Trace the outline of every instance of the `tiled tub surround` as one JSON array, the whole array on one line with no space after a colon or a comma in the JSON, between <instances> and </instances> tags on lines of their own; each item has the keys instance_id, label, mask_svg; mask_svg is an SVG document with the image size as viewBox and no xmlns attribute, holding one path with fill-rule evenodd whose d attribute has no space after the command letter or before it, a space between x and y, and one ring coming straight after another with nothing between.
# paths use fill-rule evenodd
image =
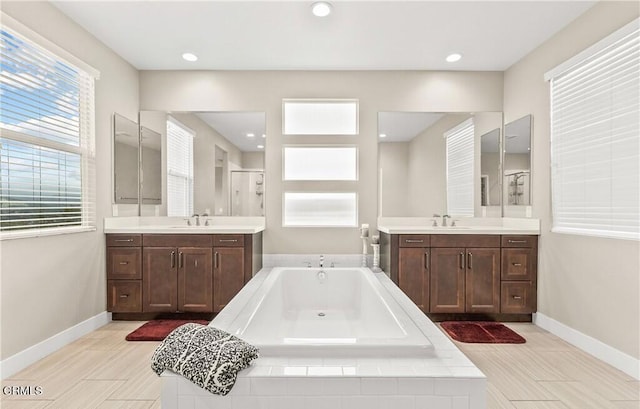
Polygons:
<instances>
[{"instance_id":1,"label":"tiled tub surround","mask_svg":"<svg viewBox=\"0 0 640 409\"><path fill-rule=\"evenodd\" d=\"M200 226L195 226L195 218L173 217L135 217L109 217L104 219L104 233L110 234L121 233L173 234L224 234L228 233L247 234L252 234L264 231L265 227L265 217L237 217L215 216L200 217ZM190 219L193 224L189 227L185 219ZM209 221L209 225L205 226L206 219Z\"/></svg>"},{"instance_id":2,"label":"tiled tub surround","mask_svg":"<svg viewBox=\"0 0 640 409\"><path fill-rule=\"evenodd\" d=\"M236 384L230 394L224 397L213 395L168 371L162 375L162 409L262 409L313 409L317 408L346 409L416 409L423 408L446 409L486 409L486 378L474 365L398 288L385 274L369 273L372 277L406 315L433 346L433 350L421 356L411 357L339 357L326 355L306 356L267 356L256 359L251 367L240 373ZM262 297L263 284L267 283L272 270L264 269L257 274L212 322L212 326L233 331L234 322L254 297Z\"/></svg>"}]
</instances>

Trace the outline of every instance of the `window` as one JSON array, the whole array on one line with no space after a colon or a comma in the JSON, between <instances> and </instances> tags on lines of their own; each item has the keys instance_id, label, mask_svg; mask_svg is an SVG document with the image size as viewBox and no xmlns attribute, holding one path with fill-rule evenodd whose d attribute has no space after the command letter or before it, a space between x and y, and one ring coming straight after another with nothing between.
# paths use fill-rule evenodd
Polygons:
<instances>
[{"instance_id":1,"label":"window","mask_svg":"<svg viewBox=\"0 0 640 409\"><path fill-rule=\"evenodd\" d=\"M446 139L446 172L447 194L447 214L454 216L474 216L474 126L473 119L471 118L446 132L444 136Z\"/></svg>"},{"instance_id":2,"label":"window","mask_svg":"<svg viewBox=\"0 0 640 409\"><path fill-rule=\"evenodd\" d=\"M167 206L168 216L173 216L190 217L193 213L193 140L195 133L191 130L170 116L167 121Z\"/></svg>"},{"instance_id":3,"label":"window","mask_svg":"<svg viewBox=\"0 0 640 409\"><path fill-rule=\"evenodd\" d=\"M551 161L553 232L631 239L640 239L640 32L637 20L544 75L551 83Z\"/></svg>"},{"instance_id":4,"label":"window","mask_svg":"<svg viewBox=\"0 0 640 409\"><path fill-rule=\"evenodd\" d=\"M357 180L357 147L327 147L315 146L313 147L284 147L284 180L319 180L342 181L352 181Z\"/></svg>"},{"instance_id":5,"label":"window","mask_svg":"<svg viewBox=\"0 0 640 409\"><path fill-rule=\"evenodd\" d=\"M283 226L316 227L357 227L357 196L355 192L339 193L295 192L284 192L284 199Z\"/></svg>"},{"instance_id":6,"label":"window","mask_svg":"<svg viewBox=\"0 0 640 409\"><path fill-rule=\"evenodd\" d=\"M283 103L283 135L358 135L358 102L354 100L285 100Z\"/></svg>"},{"instance_id":7,"label":"window","mask_svg":"<svg viewBox=\"0 0 640 409\"><path fill-rule=\"evenodd\" d=\"M2 15L4 26L0 31L1 50L0 97L0 230L4 238L21 237L89 230L95 229L95 190L94 81L99 75L94 69L78 68L84 64L71 64L76 59L52 44L56 54L43 47L48 42L26 29L7 16ZM9 27L17 25L21 29L17 31ZM39 39L37 44L31 37ZM64 57L57 55L59 50Z\"/></svg>"}]
</instances>

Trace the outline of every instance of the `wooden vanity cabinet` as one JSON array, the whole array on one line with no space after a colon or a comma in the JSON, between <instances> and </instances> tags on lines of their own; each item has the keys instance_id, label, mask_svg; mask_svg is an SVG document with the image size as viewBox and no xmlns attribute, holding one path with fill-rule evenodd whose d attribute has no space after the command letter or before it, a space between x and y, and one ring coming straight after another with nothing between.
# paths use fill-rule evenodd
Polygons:
<instances>
[{"instance_id":1,"label":"wooden vanity cabinet","mask_svg":"<svg viewBox=\"0 0 640 409\"><path fill-rule=\"evenodd\" d=\"M119 312L142 312L142 266L141 262L142 258L142 237L138 234L119 234L107 236L107 249L106 253L107 265L107 307L108 311Z\"/></svg>"},{"instance_id":2,"label":"wooden vanity cabinet","mask_svg":"<svg viewBox=\"0 0 640 409\"><path fill-rule=\"evenodd\" d=\"M398 285L403 291L422 311L427 312L429 309L429 295L430 265L431 261L430 252L430 235L399 235L399 255L398 278Z\"/></svg>"},{"instance_id":3,"label":"wooden vanity cabinet","mask_svg":"<svg viewBox=\"0 0 640 409\"><path fill-rule=\"evenodd\" d=\"M213 312L213 302L212 239L210 235L156 235L151 234L143 236L143 312Z\"/></svg>"},{"instance_id":4,"label":"wooden vanity cabinet","mask_svg":"<svg viewBox=\"0 0 640 409\"><path fill-rule=\"evenodd\" d=\"M500 236L482 235L433 235L431 241L431 256L430 307L428 312L437 313L497 313L500 309Z\"/></svg>"},{"instance_id":5,"label":"wooden vanity cabinet","mask_svg":"<svg viewBox=\"0 0 640 409\"><path fill-rule=\"evenodd\" d=\"M537 257L538 253L537 242L537 236L502 236L501 303L501 313L532 313L536 311L537 305Z\"/></svg>"},{"instance_id":6,"label":"wooden vanity cabinet","mask_svg":"<svg viewBox=\"0 0 640 409\"><path fill-rule=\"evenodd\" d=\"M214 303L213 312L220 312L233 297L238 293L245 283L244 270L245 272L245 258L244 235L214 235L214 256L213 273L214 283L213 287L214 291L213 298Z\"/></svg>"},{"instance_id":7,"label":"wooden vanity cabinet","mask_svg":"<svg viewBox=\"0 0 640 409\"><path fill-rule=\"evenodd\" d=\"M149 319L168 313L217 313L225 306L262 266L262 233L250 234L139 234L135 235L107 234L108 310L114 313L114 319Z\"/></svg>"}]
</instances>

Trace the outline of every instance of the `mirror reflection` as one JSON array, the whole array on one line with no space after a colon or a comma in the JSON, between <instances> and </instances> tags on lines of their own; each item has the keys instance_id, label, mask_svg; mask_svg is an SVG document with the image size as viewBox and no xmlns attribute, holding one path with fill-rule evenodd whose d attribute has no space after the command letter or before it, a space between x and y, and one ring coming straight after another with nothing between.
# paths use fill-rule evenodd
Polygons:
<instances>
[{"instance_id":1,"label":"mirror reflection","mask_svg":"<svg viewBox=\"0 0 640 409\"><path fill-rule=\"evenodd\" d=\"M161 163L162 169L159 173L163 179L164 195L167 199L155 214L174 216L190 216L194 214L203 214L219 216L264 216L264 151L266 144L266 116L264 112L181 112L141 111L140 116L141 125L161 131L161 138L165 146L171 146ZM169 125L180 135L190 135L176 141L172 131L167 131ZM192 145L183 149L180 140Z\"/></svg>"},{"instance_id":2,"label":"mirror reflection","mask_svg":"<svg viewBox=\"0 0 640 409\"><path fill-rule=\"evenodd\" d=\"M138 204L139 195L138 190L139 145L138 123L116 113L113 117L114 125L114 143L113 148L114 162L114 203L119 204Z\"/></svg>"},{"instance_id":3,"label":"mirror reflection","mask_svg":"<svg viewBox=\"0 0 640 409\"><path fill-rule=\"evenodd\" d=\"M499 206L501 198L500 170L499 166L500 162L500 137L501 133L500 128L496 128L481 136L480 140L481 150L480 159L481 167L480 190L480 198L481 206Z\"/></svg>"},{"instance_id":4,"label":"mirror reflection","mask_svg":"<svg viewBox=\"0 0 640 409\"><path fill-rule=\"evenodd\" d=\"M530 114L524 117L509 123L505 125L504 160L504 196L505 210L515 206L531 206L531 200L531 132L532 118Z\"/></svg>"},{"instance_id":5,"label":"mirror reflection","mask_svg":"<svg viewBox=\"0 0 640 409\"><path fill-rule=\"evenodd\" d=\"M445 214L454 209L451 216L501 217L500 192L501 181L499 176L500 156L499 152L482 156L482 136L488 134L486 145L492 137L499 142L502 125L502 112L455 113L448 112L380 112L378 116L379 138L379 215L389 217L431 217L435 214ZM463 148L463 156L454 155L453 139L449 139L449 150L446 136L457 135L467 142ZM482 203L482 175L486 175L486 202ZM452 178L452 172L461 168L460 178Z\"/></svg>"},{"instance_id":6,"label":"mirror reflection","mask_svg":"<svg viewBox=\"0 0 640 409\"><path fill-rule=\"evenodd\" d=\"M142 163L141 162L140 180L141 202L144 206L146 204L159 205L162 201L162 166L161 143L162 143L161 134L143 126L140 129L140 144Z\"/></svg>"}]
</instances>

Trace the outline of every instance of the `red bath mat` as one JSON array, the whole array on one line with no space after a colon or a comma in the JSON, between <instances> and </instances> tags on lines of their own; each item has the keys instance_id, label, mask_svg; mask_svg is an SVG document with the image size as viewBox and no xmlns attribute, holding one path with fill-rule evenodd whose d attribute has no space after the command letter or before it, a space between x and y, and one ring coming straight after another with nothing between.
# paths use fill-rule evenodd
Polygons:
<instances>
[{"instance_id":1,"label":"red bath mat","mask_svg":"<svg viewBox=\"0 0 640 409\"><path fill-rule=\"evenodd\" d=\"M128 341L161 341L175 329L180 326L187 323L196 323L204 325L208 325L210 321L202 320L151 320L127 335L125 339Z\"/></svg>"},{"instance_id":2,"label":"red bath mat","mask_svg":"<svg viewBox=\"0 0 640 409\"><path fill-rule=\"evenodd\" d=\"M527 341L515 332L501 323L491 322L447 321L440 324L441 326L454 340L467 343L495 343L518 344L524 343Z\"/></svg>"}]
</instances>

